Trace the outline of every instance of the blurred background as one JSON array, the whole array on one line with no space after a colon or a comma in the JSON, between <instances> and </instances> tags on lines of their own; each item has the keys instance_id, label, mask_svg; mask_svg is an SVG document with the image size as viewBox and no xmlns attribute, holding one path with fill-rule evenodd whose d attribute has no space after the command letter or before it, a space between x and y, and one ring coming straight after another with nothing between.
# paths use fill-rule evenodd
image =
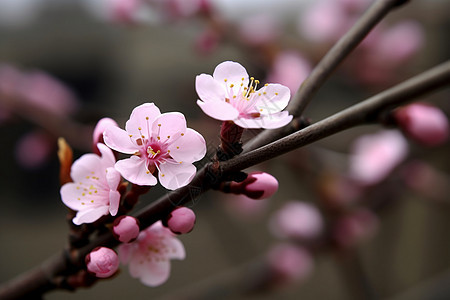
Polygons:
<instances>
[{"instance_id":1,"label":"blurred background","mask_svg":"<svg viewBox=\"0 0 450 300\"><path fill-rule=\"evenodd\" d=\"M59 165L56 154L58 137L63 136L74 149L75 159L92 149L92 131L98 119L109 116L123 126L134 107L145 102L154 102L162 112L179 111L186 115L188 126L203 134L210 154L197 167L207 162L219 143L220 122L205 116L196 104L195 76L203 73L212 74L216 65L227 60L237 61L262 82L277 82L287 85L294 93L314 65L372 2L368 0L305 1L157 0L0 0L0 187L0 283L38 264L67 245L66 209L59 197ZM116 278L99 282L91 288L72 292L58 291L49 293L44 299L93 299L112 297L116 299L235 299L239 298L316 299L448 299L450 295L450 217L448 139L431 146L408 138L405 149L380 179L367 182L355 181L351 159L359 149L354 143L359 137L370 133L372 142L383 127L373 125L352 129L252 168L268 172L277 178L280 184L278 192L271 199L255 200L209 191L189 205L197 214L196 228L190 233L181 237L188 255L184 261L173 261L170 281L159 287L151 288L130 277L126 265ZM450 1L415 0L392 12L339 68L315 97L304 115L315 122L444 61L449 59ZM277 224L281 210L291 201L307 204L305 220L304 226L309 229L319 222L316 237L282 235ZM278 270L269 253L280 243L303 250L296 274ZM438 106L447 117L450 113L450 90L447 88L419 100ZM140 207L166 193L162 187L156 187L140 199ZM275 280L261 278L271 272L284 275ZM244 140L252 138L258 131L245 132Z\"/></svg>"}]
</instances>

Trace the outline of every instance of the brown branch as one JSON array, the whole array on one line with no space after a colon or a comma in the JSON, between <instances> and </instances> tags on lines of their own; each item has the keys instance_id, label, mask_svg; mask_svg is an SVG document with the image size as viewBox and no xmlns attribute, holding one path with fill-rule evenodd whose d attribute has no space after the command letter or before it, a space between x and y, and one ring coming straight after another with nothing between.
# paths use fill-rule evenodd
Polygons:
<instances>
[{"instance_id":1,"label":"brown branch","mask_svg":"<svg viewBox=\"0 0 450 300\"><path fill-rule=\"evenodd\" d=\"M395 7L403 4L407 1L391 0L379 0L374 2L345 35L341 37L338 41L326 54L315 67L307 78L302 84L296 93L292 98L287 108L290 114L296 118L300 117L315 94L337 67L356 47L375 26ZM266 130L262 132L256 137L245 145L244 152L248 152L293 132L297 129L294 125L288 127L272 130Z\"/></svg>"}]
</instances>

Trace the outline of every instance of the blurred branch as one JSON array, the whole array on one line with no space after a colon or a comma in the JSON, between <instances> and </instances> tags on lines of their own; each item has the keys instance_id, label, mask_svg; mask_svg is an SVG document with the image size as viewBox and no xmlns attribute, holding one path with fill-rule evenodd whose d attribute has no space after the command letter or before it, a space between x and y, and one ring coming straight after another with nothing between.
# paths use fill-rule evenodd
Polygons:
<instances>
[{"instance_id":1,"label":"blurred branch","mask_svg":"<svg viewBox=\"0 0 450 300\"><path fill-rule=\"evenodd\" d=\"M406 2L397 0L378 0L366 11L349 31L343 36L339 40L326 54L315 67L309 76L307 77L291 100L287 108L290 114L294 116L296 123L303 113L309 103L318 90L337 67L356 47L365 37L393 8ZM256 137L245 145L244 152L250 151L300 129L294 123L283 128L272 130L266 130L262 132Z\"/></svg>"}]
</instances>

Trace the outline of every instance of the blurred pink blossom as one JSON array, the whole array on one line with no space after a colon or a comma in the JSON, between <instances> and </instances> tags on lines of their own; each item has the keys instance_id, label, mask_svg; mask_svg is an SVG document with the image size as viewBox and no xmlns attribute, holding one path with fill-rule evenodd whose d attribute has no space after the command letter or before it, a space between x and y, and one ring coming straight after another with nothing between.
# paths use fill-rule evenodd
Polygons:
<instances>
[{"instance_id":1,"label":"blurred pink blossom","mask_svg":"<svg viewBox=\"0 0 450 300\"><path fill-rule=\"evenodd\" d=\"M41 131L32 131L22 136L16 145L16 149L15 153L16 159L21 166L31 169L36 168L44 164L48 159L55 147L54 145L54 141L51 136Z\"/></svg>"},{"instance_id":2,"label":"blurred pink blossom","mask_svg":"<svg viewBox=\"0 0 450 300\"><path fill-rule=\"evenodd\" d=\"M333 236L338 245L345 248L354 247L359 243L373 236L376 232L378 228L379 222L378 217L371 211L364 208L360 208L340 218L334 223L333 228Z\"/></svg>"},{"instance_id":3,"label":"blurred pink blossom","mask_svg":"<svg viewBox=\"0 0 450 300\"><path fill-rule=\"evenodd\" d=\"M286 239L304 240L307 241L318 238L322 233L324 229L324 222L322 216L317 207L306 202L296 201L289 201L283 205L280 209L273 214L269 223L269 227L272 233L279 238Z\"/></svg>"},{"instance_id":4,"label":"blurred pink blossom","mask_svg":"<svg viewBox=\"0 0 450 300\"><path fill-rule=\"evenodd\" d=\"M137 185L148 185L152 186L157 184L157 179L153 174L158 170L159 181L165 188L173 190L186 185L191 181L196 172L196 168L192 163L203 158L206 152L206 144L204 138L196 131L186 127L186 121L183 114L176 112L161 114L158 108L154 103L145 103L133 109L130 118L126 123L126 131L114 126L107 127L104 133L105 144L116 151L133 155L129 158L120 160L115 164L115 169L119 171L124 178Z\"/></svg>"},{"instance_id":5,"label":"blurred pink blossom","mask_svg":"<svg viewBox=\"0 0 450 300\"><path fill-rule=\"evenodd\" d=\"M119 256L122 263L129 265L129 271L131 276L135 278L139 278L142 283L148 286L157 286L162 284L169 278L170 272L170 259L178 259L183 260L185 257L185 250L183 245L174 235L169 229L164 227L160 221L159 221L141 232L135 242L128 244L121 244L119 247Z\"/></svg>"},{"instance_id":6,"label":"blurred pink blossom","mask_svg":"<svg viewBox=\"0 0 450 300\"><path fill-rule=\"evenodd\" d=\"M310 253L304 248L285 243L281 244L277 244L270 249L267 255L267 262L273 276L273 280L278 284L288 284L303 281L310 275L314 268L314 260Z\"/></svg>"},{"instance_id":7,"label":"blurred pink blossom","mask_svg":"<svg viewBox=\"0 0 450 300\"><path fill-rule=\"evenodd\" d=\"M18 89L18 93L25 100L51 112L56 115L65 116L74 113L78 107L78 104L75 96L61 81L41 71L33 71L23 75L21 83Z\"/></svg>"},{"instance_id":8,"label":"blurred pink blossom","mask_svg":"<svg viewBox=\"0 0 450 300\"><path fill-rule=\"evenodd\" d=\"M244 43L255 46L257 46L273 42L277 39L280 33L280 25L277 19L273 15L269 14L254 14L242 19L239 25L239 31L241 39Z\"/></svg>"},{"instance_id":9,"label":"blurred pink blossom","mask_svg":"<svg viewBox=\"0 0 450 300\"><path fill-rule=\"evenodd\" d=\"M129 243L133 241L138 237L140 229L139 226L139 221L135 218L131 216L120 216L114 220L113 227L113 236L121 242L125 243Z\"/></svg>"},{"instance_id":10,"label":"blurred pink blossom","mask_svg":"<svg viewBox=\"0 0 450 300\"><path fill-rule=\"evenodd\" d=\"M403 63L411 58L415 54L417 53L424 43L424 31L421 24L415 21L407 20L396 24L386 29L379 35L379 39L376 44L374 50L374 55L380 63L390 64L392 63L397 65Z\"/></svg>"},{"instance_id":11,"label":"blurred pink blossom","mask_svg":"<svg viewBox=\"0 0 450 300\"><path fill-rule=\"evenodd\" d=\"M398 164L403 161L408 153L408 146L407 142L401 133L395 130L385 130L374 134L369 134L358 137L353 144L349 164L349 175L357 182L367 185L373 185L383 180Z\"/></svg>"},{"instance_id":12,"label":"blurred pink blossom","mask_svg":"<svg viewBox=\"0 0 450 300\"><path fill-rule=\"evenodd\" d=\"M448 140L449 134L449 122L447 117L442 110L434 106L422 103L415 103L399 108L395 113L395 117L398 123L398 124L405 134L418 142L430 146L436 146L441 144Z\"/></svg>"},{"instance_id":13,"label":"blurred pink blossom","mask_svg":"<svg viewBox=\"0 0 450 300\"><path fill-rule=\"evenodd\" d=\"M297 52L291 51L284 51L277 55L274 61L267 77L267 82L277 82L288 87L290 90L292 95L296 93L302 82L306 79L309 74L311 70L311 65L309 61Z\"/></svg>"},{"instance_id":14,"label":"blurred pink blossom","mask_svg":"<svg viewBox=\"0 0 450 300\"><path fill-rule=\"evenodd\" d=\"M312 3L300 16L298 24L298 30L304 37L311 41L318 43L328 43L330 44L336 41L349 28L349 17L346 13L343 6L336 1L332 0L319 0Z\"/></svg>"},{"instance_id":15,"label":"blurred pink blossom","mask_svg":"<svg viewBox=\"0 0 450 300\"><path fill-rule=\"evenodd\" d=\"M95 274L96 277L101 278L107 278L112 276L118 270L119 264L119 260L118 256L115 251L109 248L103 247L97 247L88 254L85 259L87 268L89 272Z\"/></svg>"},{"instance_id":16,"label":"blurred pink blossom","mask_svg":"<svg viewBox=\"0 0 450 300\"><path fill-rule=\"evenodd\" d=\"M292 120L292 116L286 111L282 111L287 105L290 99L290 92L288 88L279 84L267 84L256 91L259 81L249 77L248 73L243 66L235 62L227 61L218 65L214 71L213 76L206 74L201 74L196 77L196 90L200 99L197 103L205 114L215 119L223 121L232 121L237 125L243 128L261 128L270 129L282 127L287 124Z\"/></svg>"}]
</instances>

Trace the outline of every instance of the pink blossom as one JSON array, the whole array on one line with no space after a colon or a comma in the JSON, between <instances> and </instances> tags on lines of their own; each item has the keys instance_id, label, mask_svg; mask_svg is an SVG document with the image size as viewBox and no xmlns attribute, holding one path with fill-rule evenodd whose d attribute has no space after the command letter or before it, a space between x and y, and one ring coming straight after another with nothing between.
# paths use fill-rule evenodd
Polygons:
<instances>
[{"instance_id":1,"label":"pink blossom","mask_svg":"<svg viewBox=\"0 0 450 300\"><path fill-rule=\"evenodd\" d=\"M120 242L127 243L134 241L138 237L140 229L139 226L139 221L135 218L131 216L120 216L114 220L113 227L113 234Z\"/></svg>"},{"instance_id":2,"label":"pink blossom","mask_svg":"<svg viewBox=\"0 0 450 300\"><path fill-rule=\"evenodd\" d=\"M360 137L354 142L350 159L349 173L352 178L360 183L369 185L378 183L386 177L406 156L408 152L408 144L402 134L395 130L385 130L377 133L365 135Z\"/></svg>"},{"instance_id":3,"label":"pink blossom","mask_svg":"<svg viewBox=\"0 0 450 300\"><path fill-rule=\"evenodd\" d=\"M92 153L84 155L74 162L71 169L71 177L74 182L64 184L60 191L63 203L70 208L78 212L72 222L77 225L84 223L91 223L97 220L104 215L109 213L113 216L117 214L120 198L120 194L117 190L120 180L120 175L114 168L115 159L112 151L104 145L99 143L97 146L102 155L101 157Z\"/></svg>"},{"instance_id":4,"label":"pink blossom","mask_svg":"<svg viewBox=\"0 0 450 300\"><path fill-rule=\"evenodd\" d=\"M163 284L168 278L170 274L170 259L179 259L181 260L185 258L185 250L183 245L174 235L170 230L164 227L160 221L159 221L141 232L135 242L128 244L123 244L119 246L119 256L122 263L129 264L129 271L131 276L140 279L142 283L148 286L157 286Z\"/></svg>"},{"instance_id":5,"label":"pink blossom","mask_svg":"<svg viewBox=\"0 0 450 300\"><path fill-rule=\"evenodd\" d=\"M397 65L406 61L412 57L421 48L424 43L424 32L422 27L419 22L407 20L399 23L385 30L380 34L377 42L373 50L375 51L374 55L380 63L389 64L393 63Z\"/></svg>"},{"instance_id":6,"label":"pink blossom","mask_svg":"<svg viewBox=\"0 0 450 300\"><path fill-rule=\"evenodd\" d=\"M280 238L296 239L305 240L310 240L318 237L322 232L324 228L324 221L318 209L309 203L297 201L290 201L282 206L272 217L270 220L269 226L273 234Z\"/></svg>"},{"instance_id":7,"label":"pink blossom","mask_svg":"<svg viewBox=\"0 0 450 300\"><path fill-rule=\"evenodd\" d=\"M16 146L16 150L15 152L17 161L24 167L29 168L36 168L40 166L47 161L54 147L54 142L53 138L46 133L41 131L34 131L29 133L28 133L21 137Z\"/></svg>"},{"instance_id":8,"label":"pink blossom","mask_svg":"<svg viewBox=\"0 0 450 300\"><path fill-rule=\"evenodd\" d=\"M267 256L267 261L270 268L273 273L276 283L283 284L287 284L304 280L310 275L314 268L314 260L310 253L303 248L289 244L278 244L271 248Z\"/></svg>"},{"instance_id":9,"label":"pink blossom","mask_svg":"<svg viewBox=\"0 0 450 300\"><path fill-rule=\"evenodd\" d=\"M115 251L109 248L103 247L98 247L90 252L86 257L86 265L89 272L93 273L96 277L101 278L107 278L113 275L117 270L119 266L119 260L118 256Z\"/></svg>"},{"instance_id":10,"label":"pink blossom","mask_svg":"<svg viewBox=\"0 0 450 300\"><path fill-rule=\"evenodd\" d=\"M182 234L189 233L193 228L195 224L196 218L195 213L190 209L186 207L179 207L172 211L167 221L167 225L169 229L173 232L177 234Z\"/></svg>"},{"instance_id":11,"label":"pink blossom","mask_svg":"<svg viewBox=\"0 0 450 300\"><path fill-rule=\"evenodd\" d=\"M279 36L280 32L280 25L278 21L273 14L259 14L255 15L252 15L242 19L239 29L242 41L248 44L256 46L269 43L275 40Z\"/></svg>"},{"instance_id":12,"label":"pink blossom","mask_svg":"<svg viewBox=\"0 0 450 300\"><path fill-rule=\"evenodd\" d=\"M293 94L297 91L301 84L307 77L311 70L311 64L302 56L298 53L293 51L283 51L276 57L268 76L267 79L270 82L278 82L286 86L290 89L291 94Z\"/></svg>"},{"instance_id":13,"label":"pink blossom","mask_svg":"<svg viewBox=\"0 0 450 300\"><path fill-rule=\"evenodd\" d=\"M65 116L74 112L75 112L78 107L78 103L75 96L69 88L57 79L42 71L32 71L34 72L25 73L22 78L21 84L18 90L18 95L22 96L24 100L39 106L51 112L56 115Z\"/></svg>"},{"instance_id":14,"label":"pink blossom","mask_svg":"<svg viewBox=\"0 0 450 300\"><path fill-rule=\"evenodd\" d=\"M187 184L191 181L196 172L196 168L192 163L203 158L206 152L206 144L204 138L196 131L186 127L186 121L183 114L175 112L161 114L158 108L152 103L145 103L135 108L127 122L124 130L114 126L109 126L104 133L105 144L117 151L128 154L133 154L130 158L119 160L114 166L126 180L138 185L157 185L157 179L153 174L158 170L159 181L167 189L174 190Z\"/></svg>"},{"instance_id":15,"label":"pink blossom","mask_svg":"<svg viewBox=\"0 0 450 300\"><path fill-rule=\"evenodd\" d=\"M200 99L196 102L204 112L211 117L223 121L232 121L237 125L243 128L264 128L268 129L281 127L287 124L292 120L292 116L286 111L282 111L288 104L290 97L290 93L289 88L279 84L267 84L258 90L256 90L259 81L249 77L245 68L236 62L227 61L218 65L215 69L213 76L206 74L199 75L196 79L196 89Z\"/></svg>"},{"instance_id":16,"label":"pink blossom","mask_svg":"<svg viewBox=\"0 0 450 300\"><path fill-rule=\"evenodd\" d=\"M429 146L436 146L445 142L449 136L449 122L447 117L442 110L433 106L421 103L416 103L400 108L394 113L399 125L407 135L419 142Z\"/></svg>"},{"instance_id":17,"label":"pink blossom","mask_svg":"<svg viewBox=\"0 0 450 300\"><path fill-rule=\"evenodd\" d=\"M308 39L314 42L325 43L331 43L337 40L347 29L349 25L349 18L343 6L336 1L332 0L320 0L314 2L301 16L299 20L298 27L299 32Z\"/></svg>"}]
</instances>

